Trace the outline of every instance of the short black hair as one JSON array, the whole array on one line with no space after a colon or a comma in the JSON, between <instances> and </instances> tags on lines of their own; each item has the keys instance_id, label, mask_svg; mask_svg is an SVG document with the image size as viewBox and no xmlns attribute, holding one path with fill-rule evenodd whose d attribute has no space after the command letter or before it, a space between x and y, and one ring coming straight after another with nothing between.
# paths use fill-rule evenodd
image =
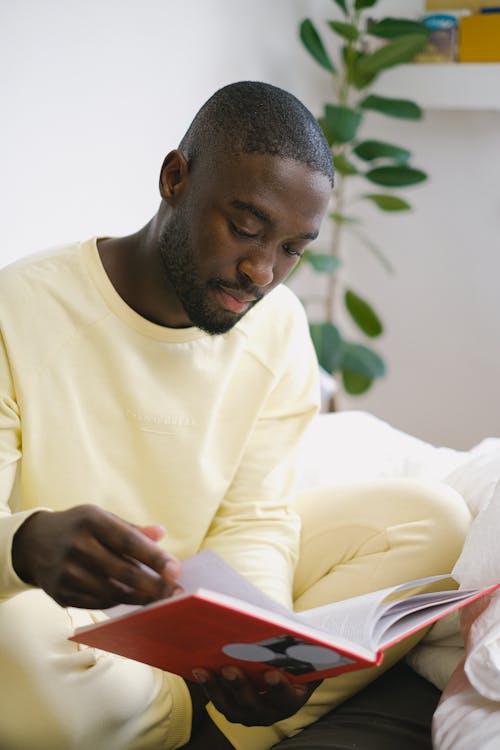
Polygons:
<instances>
[{"instance_id":1,"label":"short black hair","mask_svg":"<svg viewBox=\"0 0 500 750\"><path fill-rule=\"evenodd\" d=\"M291 93L268 83L249 81L244 81L230 84L216 91L199 110L179 145L180 149L192 164L200 153L209 153L220 147L235 153L256 153L269 154L298 161L327 176L333 187L334 175L333 158L328 144L318 123L310 111Z\"/></svg>"}]
</instances>

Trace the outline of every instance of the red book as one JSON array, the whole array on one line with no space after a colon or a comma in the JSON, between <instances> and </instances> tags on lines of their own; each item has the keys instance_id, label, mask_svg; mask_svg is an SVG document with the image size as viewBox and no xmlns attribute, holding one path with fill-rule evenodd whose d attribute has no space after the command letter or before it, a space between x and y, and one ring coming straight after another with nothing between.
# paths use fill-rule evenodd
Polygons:
<instances>
[{"instance_id":1,"label":"red book","mask_svg":"<svg viewBox=\"0 0 500 750\"><path fill-rule=\"evenodd\" d=\"M380 664L385 650L395 643L476 599L495 590L500 584L479 590L448 590L455 583L448 575L421 579L298 613L290 611L256 589L212 552L205 551L184 562L180 581L186 592L142 607L119 607L109 611L109 619L93 625L77 629L71 640L137 660L192 680L192 668L201 667L216 670L226 664L236 664L259 681L269 668L282 670L292 682L304 682ZM438 585L445 590L429 592Z\"/></svg>"}]
</instances>

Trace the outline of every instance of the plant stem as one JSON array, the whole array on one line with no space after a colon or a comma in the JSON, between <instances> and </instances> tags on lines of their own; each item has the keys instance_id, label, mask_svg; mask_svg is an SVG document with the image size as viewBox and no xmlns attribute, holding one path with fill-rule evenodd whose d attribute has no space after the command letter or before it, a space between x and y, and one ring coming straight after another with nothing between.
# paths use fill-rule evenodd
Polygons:
<instances>
[{"instance_id":1,"label":"plant stem","mask_svg":"<svg viewBox=\"0 0 500 750\"><path fill-rule=\"evenodd\" d=\"M333 323L335 316L335 303L338 278L336 273L331 273L328 278L327 291L325 300L326 320ZM341 238L343 229L343 225L341 221L335 221L331 246L330 251L331 255L340 259L340 254ZM336 194L336 211L341 216L343 215L344 205L344 177L340 174L338 178Z\"/></svg>"},{"instance_id":2,"label":"plant stem","mask_svg":"<svg viewBox=\"0 0 500 750\"><path fill-rule=\"evenodd\" d=\"M339 85L338 94L339 106L348 106L349 101L352 61L353 43L349 42L347 48L342 78ZM329 274L325 303L326 320L333 323L335 319L335 304L338 281L337 273ZM346 196L345 195L345 176L337 172L336 178L337 182L335 194L336 212L341 218L344 213ZM342 221L336 220L333 232L332 243L330 250L331 255L340 259L340 250L343 231L343 225ZM346 148L345 143L337 151L337 155L342 155Z\"/></svg>"}]
</instances>

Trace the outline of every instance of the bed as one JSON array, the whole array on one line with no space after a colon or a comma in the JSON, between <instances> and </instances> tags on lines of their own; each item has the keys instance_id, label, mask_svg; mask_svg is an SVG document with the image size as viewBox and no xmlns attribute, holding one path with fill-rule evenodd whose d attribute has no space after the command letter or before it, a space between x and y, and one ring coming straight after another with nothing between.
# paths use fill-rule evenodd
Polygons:
<instances>
[{"instance_id":1,"label":"bed","mask_svg":"<svg viewBox=\"0 0 500 750\"><path fill-rule=\"evenodd\" d=\"M474 542L475 529L497 490L500 506L500 438L489 437L467 451L435 446L399 430L370 414L360 411L347 411L330 414L321 413L313 422L303 442L299 470L299 488L310 488L379 478L408 477L442 481L457 490L466 501L473 518L470 535ZM428 750L432 747L431 722L443 690L464 657L464 644L458 616L450 616L436 624L404 662L391 669L376 682L299 734L276 745L281 750L399 750ZM464 566L468 569L475 553L466 542L468 556ZM447 740L438 739L440 750L456 747ZM483 747L474 740L463 749ZM460 721L460 712L455 710L453 722ZM477 586L484 581L478 575ZM446 726L441 734L446 738Z\"/></svg>"}]
</instances>

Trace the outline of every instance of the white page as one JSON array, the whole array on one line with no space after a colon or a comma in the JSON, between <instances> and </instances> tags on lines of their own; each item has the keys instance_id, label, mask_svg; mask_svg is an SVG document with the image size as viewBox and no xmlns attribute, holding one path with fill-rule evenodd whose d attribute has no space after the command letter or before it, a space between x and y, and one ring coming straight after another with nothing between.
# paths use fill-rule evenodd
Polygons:
<instances>
[{"instance_id":1,"label":"white page","mask_svg":"<svg viewBox=\"0 0 500 750\"><path fill-rule=\"evenodd\" d=\"M197 589L203 588L227 595L289 618L294 621L300 622L300 616L265 594L258 589L211 550L204 550L181 562L181 574L177 581L187 593L193 592ZM122 604L105 610L108 617L118 617L129 613L143 606Z\"/></svg>"},{"instance_id":2,"label":"white page","mask_svg":"<svg viewBox=\"0 0 500 750\"><path fill-rule=\"evenodd\" d=\"M301 617L291 610L262 592L226 563L215 553L210 550L203 551L186 560L182 564L182 570L178 582L187 592L203 588L233 597L299 622Z\"/></svg>"},{"instance_id":3,"label":"white page","mask_svg":"<svg viewBox=\"0 0 500 750\"><path fill-rule=\"evenodd\" d=\"M419 624L439 613L466 599L473 594L474 590L449 590L441 593L438 598L437 593L420 594L414 597L414 601L398 602L392 607L386 610L385 614L378 620L374 634L378 642L382 645L391 642L405 632L413 630Z\"/></svg>"},{"instance_id":4,"label":"white page","mask_svg":"<svg viewBox=\"0 0 500 750\"><path fill-rule=\"evenodd\" d=\"M446 575L426 578L390 587L309 610L300 613L302 621L319 630L334 634L338 634L347 639L373 649L378 648L380 644L375 636L375 630L378 620L386 611L388 607L401 604L399 602L385 603L384 600L391 595L411 588L450 577Z\"/></svg>"},{"instance_id":5,"label":"white page","mask_svg":"<svg viewBox=\"0 0 500 750\"><path fill-rule=\"evenodd\" d=\"M300 612L301 620L310 626L331 634L338 634L346 639L372 649L371 636L373 625L373 621L381 600L394 589L390 588L380 592L371 592L360 597L352 598Z\"/></svg>"}]
</instances>

